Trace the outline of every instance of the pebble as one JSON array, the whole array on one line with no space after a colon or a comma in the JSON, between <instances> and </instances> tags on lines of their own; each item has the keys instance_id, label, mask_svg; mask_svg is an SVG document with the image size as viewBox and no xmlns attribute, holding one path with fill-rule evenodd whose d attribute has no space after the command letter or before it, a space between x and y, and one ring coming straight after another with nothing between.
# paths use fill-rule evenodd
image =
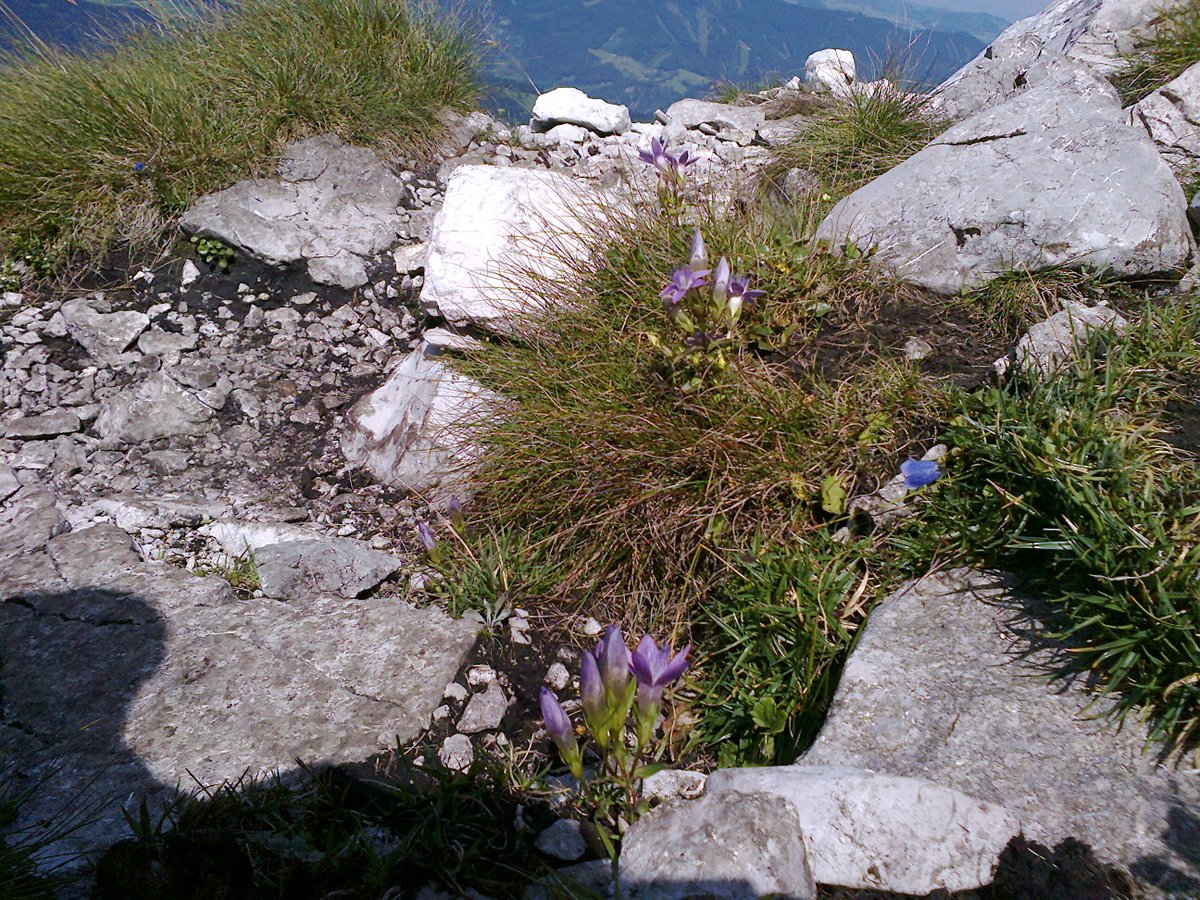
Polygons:
<instances>
[{"instance_id":1,"label":"pebble","mask_svg":"<svg viewBox=\"0 0 1200 900\"><path fill-rule=\"evenodd\" d=\"M587 852L588 846L586 840L582 835L580 823L572 819L560 819L538 835L535 841L536 848L544 854L560 861L571 862L578 860Z\"/></svg>"},{"instance_id":2,"label":"pebble","mask_svg":"<svg viewBox=\"0 0 1200 900\"><path fill-rule=\"evenodd\" d=\"M475 687L487 685L495 681L497 675L494 669L486 665L477 665L469 668L467 672L467 681L470 686Z\"/></svg>"},{"instance_id":3,"label":"pebble","mask_svg":"<svg viewBox=\"0 0 1200 900\"><path fill-rule=\"evenodd\" d=\"M461 772L469 769L475 758L475 752L470 738L462 734L455 734L445 739L438 752L439 759L447 769Z\"/></svg>"},{"instance_id":4,"label":"pebble","mask_svg":"<svg viewBox=\"0 0 1200 900\"><path fill-rule=\"evenodd\" d=\"M560 662L555 662L548 669L544 679L545 684L554 690L560 691L566 688L570 682L571 677L569 672L565 665Z\"/></svg>"}]
</instances>

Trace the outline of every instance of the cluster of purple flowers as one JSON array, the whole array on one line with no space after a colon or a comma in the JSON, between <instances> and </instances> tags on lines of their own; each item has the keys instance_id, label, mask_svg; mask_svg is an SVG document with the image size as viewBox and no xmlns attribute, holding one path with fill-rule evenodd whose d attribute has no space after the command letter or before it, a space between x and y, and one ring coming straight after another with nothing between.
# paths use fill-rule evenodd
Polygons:
<instances>
[{"instance_id":1,"label":"cluster of purple flowers","mask_svg":"<svg viewBox=\"0 0 1200 900\"><path fill-rule=\"evenodd\" d=\"M687 308L697 304L684 304L689 299L701 301L701 288L709 287L711 295L711 312L717 323L730 327L736 324L744 305L765 296L765 291L750 289L748 276L733 274L727 259L722 256L714 270L706 268L708 261L707 252L701 232L697 227L693 236L689 262L674 271L669 283L660 293L665 309L678 322ZM699 324L695 322L694 312L682 323L687 331Z\"/></svg>"},{"instance_id":2,"label":"cluster of purple flowers","mask_svg":"<svg viewBox=\"0 0 1200 900\"><path fill-rule=\"evenodd\" d=\"M690 645L675 654L668 643L661 647L648 635L644 636L634 651L630 652L619 627L610 626L594 650L582 653L580 668L581 700L584 722L602 755L623 740L631 708L634 715L637 745L643 748L651 739L660 710L665 689L687 670ZM546 730L557 746L563 759L577 779L582 779L582 759L576 735L569 716L555 694L547 688L541 688L540 703Z\"/></svg>"},{"instance_id":3,"label":"cluster of purple flowers","mask_svg":"<svg viewBox=\"0 0 1200 900\"><path fill-rule=\"evenodd\" d=\"M666 143L656 138L651 141L650 150L638 150L641 160L654 167L658 174L660 197L665 201L677 199L685 184L684 169L696 161L686 149L677 154L668 153Z\"/></svg>"}]
</instances>

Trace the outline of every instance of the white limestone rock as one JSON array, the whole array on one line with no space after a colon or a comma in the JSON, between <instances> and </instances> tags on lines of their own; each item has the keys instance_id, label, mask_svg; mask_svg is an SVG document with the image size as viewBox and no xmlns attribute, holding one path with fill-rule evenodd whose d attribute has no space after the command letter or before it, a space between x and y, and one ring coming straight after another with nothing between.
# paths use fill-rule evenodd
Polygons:
<instances>
[{"instance_id":1,"label":"white limestone rock","mask_svg":"<svg viewBox=\"0 0 1200 900\"><path fill-rule=\"evenodd\" d=\"M304 263L315 282L350 289L367 283L366 261L395 245L405 222L401 203L410 195L407 187L371 150L345 145L335 135L321 135L289 145L281 162L278 179L252 179L200 199L181 216L180 225L186 232L219 240L274 266Z\"/></svg>"},{"instance_id":2,"label":"white limestone rock","mask_svg":"<svg viewBox=\"0 0 1200 900\"><path fill-rule=\"evenodd\" d=\"M977 888L991 883L1002 850L1021 830L1019 821L1007 809L916 778L899 778L845 766L791 766L717 770L708 777L708 795L719 797L729 792L785 798L799 811L797 821L790 824L802 834L815 881L826 885L923 895L938 891L952 892Z\"/></svg>"},{"instance_id":3,"label":"white limestone rock","mask_svg":"<svg viewBox=\"0 0 1200 900\"><path fill-rule=\"evenodd\" d=\"M707 794L698 800L667 803L645 814L633 824L623 839L619 871L621 894L636 900L678 900L699 896L717 898L757 898L774 894L802 900L816 898L816 889L799 824L801 811L786 797L766 794L742 794L731 790L716 794Z\"/></svg>"},{"instance_id":4,"label":"white limestone rock","mask_svg":"<svg viewBox=\"0 0 1200 900\"><path fill-rule=\"evenodd\" d=\"M1050 72L1080 71L1106 76L1123 68L1135 53L1138 43L1152 28L1163 10L1182 5L1190 0L1058 0L1036 15L1018 21L1003 32L982 53L935 89L933 110L951 118L963 118L1036 86Z\"/></svg>"},{"instance_id":5,"label":"white limestone rock","mask_svg":"<svg viewBox=\"0 0 1200 900\"><path fill-rule=\"evenodd\" d=\"M65 301L60 311L69 336L82 346L95 361L102 364L110 364L117 361L122 354L150 324L150 317L141 311L104 312L102 299L95 297L83 297Z\"/></svg>"},{"instance_id":6,"label":"white limestone rock","mask_svg":"<svg viewBox=\"0 0 1200 900\"><path fill-rule=\"evenodd\" d=\"M1130 869L1165 892L1194 897L1200 889L1200 866L1192 849L1200 845L1200 823L1183 812L1200 806L1200 783L1184 768L1177 768L1148 750L1147 725L1134 714L1119 727L1107 716L1113 703L1096 694L1086 678L1063 681L1047 679L1070 650L1044 636L1055 620L1046 604L1012 593L1010 580L998 574L961 569L937 572L901 588L876 606L847 662L826 722L800 765L853 766L891 775L924 779L1004 807L1021 821L1026 839L1052 847L1071 837L1087 843L1102 862Z\"/></svg>"},{"instance_id":7,"label":"white limestone rock","mask_svg":"<svg viewBox=\"0 0 1200 900\"><path fill-rule=\"evenodd\" d=\"M1119 277L1151 276L1181 271L1192 257L1194 245L1180 185L1145 134L1124 122L1115 92L1108 83L1082 72L1051 79L953 127L917 154L840 202L821 224L817 235L836 249L851 241L860 249L875 248L872 263L891 269L903 279L946 295L980 286L1001 273L1061 267L1107 271Z\"/></svg>"},{"instance_id":8,"label":"white limestone rock","mask_svg":"<svg viewBox=\"0 0 1200 900\"><path fill-rule=\"evenodd\" d=\"M480 451L471 438L475 426L500 401L497 396L469 378L419 351L407 355L383 385L357 402L351 410L341 437L341 449L349 463L367 469L378 481L423 493L448 494L469 481Z\"/></svg>"},{"instance_id":9,"label":"white limestone rock","mask_svg":"<svg viewBox=\"0 0 1200 900\"><path fill-rule=\"evenodd\" d=\"M1200 168L1200 63L1197 63L1173 80L1146 97L1128 111L1130 123L1144 128L1157 146L1164 159L1182 177L1188 177Z\"/></svg>"},{"instance_id":10,"label":"white limestone rock","mask_svg":"<svg viewBox=\"0 0 1200 900\"><path fill-rule=\"evenodd\" d=\"M162 372L157 372L139 385L125 389L102 403L94 427L106 444L135 444L177 435L199 435L215 430L214 410Z\"/></svg>"},{"instance_id":11,"label":"white limestone rock","mask_svg":"<svg viewBox=\"0 0 1200 900\"><path fill-rule=\"evenodd\" d=\"M804 81L811 90L822 93L830 93L842 97L848 96L856 79L856 62L852 52L844 49L825 49L812 54L806 59Z\"/></svg>"},{"instance_id":12,"label":"white limestone rock","mask_svg":"<svg viewBox=\"0 0 1200 900\"><path fill-rule=\"evenodd\" d=\"M533 106L530 127L535 132L547 132L556 127L564 124L582 127L601 135L622 134L630 129L631 121L627 107L592 98L576 88L562 87L539 95Z\"/></svg>"},{"instance_id":13,"label":"white limestone rock","mask_svg":"<svg viewBox=\"0 0 1200 900\"><path fill-rule=\"evenodd\" d=\"M444 204L434 220L429 241L421 303L427 313L443 317L454 326L474 325L504 334L517 332L540 308L520 286L532 276L552 280L570 275L572 262L586 253L583 238L602 195L577 180L551 171L466 165L454 170L447 185Z\"/></svg>"}]
</instances>

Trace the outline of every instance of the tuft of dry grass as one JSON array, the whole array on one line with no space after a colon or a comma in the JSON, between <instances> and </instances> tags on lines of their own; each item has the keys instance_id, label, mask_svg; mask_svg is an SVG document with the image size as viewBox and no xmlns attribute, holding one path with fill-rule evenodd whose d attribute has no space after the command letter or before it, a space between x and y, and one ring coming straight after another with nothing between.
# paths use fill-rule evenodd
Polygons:
<instances>
[{"instance_id":1,"label":"tuft of dry grass","mask_svg":"<svg viewBox=\"0 0 1200 900\"><path fill-rule=\"evenodd\" d=\"M742 332L778 345L774 351L746 345L735 356L725 377L686 395L666 377L655 339L669 340L671 326L657 295L673 269L686 259L690 228L635 209L609 209L587 241L591 247L568 285L531 282L520 287L554 310L531 325L532 339L489 344L461 364L467 372L512 400L485 436L482 512L493 527L519 527L541 536L541 550L565 566L558 597L583 598L631 626L686 629L693 607L725 572L723 560L755 539L790 540L821 523L820 484L827 475L842 477L851 488L890 467L932 430L942 412L940 388L900 358L869 357L834 378L798 371L788 363L795 351L821 333L823 317L859 302L882 284L861 266L825 253L808 240L805 223L773 221L753 212L700 211L711 258L725 256L769 296L750 309Z\"/></svg>"},{"instance_id":2,"label":"tuft of dry grass","mask_svg":"<svg viewBox=\"0 0 1200 900\"><path fill-rule=\"evenodd\" d=\"M466 109L476 96L474 39L462 23L423 12L403 0L241 0L204 8L198 18L170 16L108 50L81 55L33 43L0 59L0 258L22 259L42 275L62 269L68 262L95 264L117 246L152 247L163 239L165 226L196 197L250 176L268 174L286 142L315 133L334 132L347 141L376 148L386 155L418 155L431 149L439 136L438 112L445 107Z\"/></svg>"}]
</instances>

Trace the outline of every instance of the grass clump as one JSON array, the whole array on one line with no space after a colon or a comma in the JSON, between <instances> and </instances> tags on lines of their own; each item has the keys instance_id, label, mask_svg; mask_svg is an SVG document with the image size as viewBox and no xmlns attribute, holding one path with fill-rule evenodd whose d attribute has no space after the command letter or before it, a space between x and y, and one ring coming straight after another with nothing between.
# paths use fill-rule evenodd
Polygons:
<instances>
[{"instance_id":1,"label":"grass clump","mask_svg":"<svg viewBox=\"0 0 1200 900\"><path fill-rule=\"evenodd\" d=\"M286 142L315 133L334 132L346 140L391 154L418 155L430 149L440 134L437 113L445 107L466 108L476 95L472 38L460 23L423 12L402 0L240 0L235 4L206 6L199 16L139 31L110 50L81 55L36 44L0 59L0 258L34 260L45 270L59 270L68 260L95 263L120 244L141 248L157 244L167 223L197 197L249 176L268 174Z\"/></svg>"},{"instance_id":2,"label":"grass clump","mask_svg":"<svg viewBox=\"0 0 1200 900\"><path fill-rule=\"evenodd\" d=\"M875 597L870 577L862 563L862 548L833 541L827 531L815 530L806 538L786 545L756 546L731 560L729 577L696 609L695 634L708 655L699 662L707 689L696 707L701 714L699 738L707 746L716 748L718 765L790 763L815 736L836 686L837 676L867 604Z\"/></svg>"},{"instance_id":3,"label":"grass clump","mask_svg":"<svg viewBox=\"0 0 1200 900\"><path fill-rule=\"evenodd\" d=\"M1127 68L1115 75L1113 81L1121 96L1124 106L1132 105L1180 75L1191 66L1200 61L1200 4L1193 2L1177 3L1163 11L1149 36L1140 43Z\"/></svg>"},{"instance_id":4,"label":"grass clump","mask_svg":"<svg viewBox=\"0 0 1200 900\"><path fill-rule=\"evenodd\" d=\"M1065 308L1068 303L1087 303L1101 297L1128 296L1128 290L1116 283L1107 281L1093 273L1057 268L1038 272L1016 271L1002 273L984 285L963 295L960 302L981 312L987 319L997 322L1007 331L1019 333Z\"/></svg>"},{"instance_id":5,"label":"grass clump","mask_svg":"<svg viewBox=\"0 0 1200 900\"><path fill-rule=\"evenodd\" d=\"M908 92L890 80L880 89L857 91L837 105L817 115L812 125L796 138L778 148L765 171L766 180L778 182L790 169L801 168L816 174L825 192L837 200L891 169L921 149L945 129L945 123L928 114L926 96Z\"/></svg>"},{"instance_id":6,"label":"grass clump","mask_svg":"<svg viewBox=\"0 0 1200 900\"><path fill-rule=\"evenodd\" d=\"M870 290L870 283L848 272L855 264L815 250L796 232L747 215L702 216L711 257L726 256L768 297L745 309L740 327L748 343L728 355L723 375L685 393L662 354L672 326L657 296L673 268L688 257L689 230L668 218L612 210L594 238L596 246L564 297L562 285L528 287L559 311L536 324L534 340L489 344L461 364L467 372L512 400L485 435L482 506L489 521L541 535L540 552L565 564L559 597L589 596L630 627L657 631L682 624L720 574L722 554L747 548L756 536L770 542L809 528L818 509L821 482L833 474L852 486L862 474L896 463L912 440L938 420L939 391L912 367L895 360L866 360L854 376L831 381L790 363L794 346L815 338L825 321Z\"/></svg>"},{"instance_id":7,"label":"grass clump","mask_svg":"<svg viewBox=\"0 0 1200 900\"><path fill-rule=\"evenodd\" d=\"M1195 601L1200 580L1200 483L1195 474L1195 444L1184 450L1172 445L1172 409L1200 383L1200 312L1192 302L1149 313L1127 338L1106 349L1097 337L1081 354L1074 371L1043 381L1019 381L1007 390L994 389L964 397L964 407L948 428L952 473L922 529L931 539L983 563L1026 573L1033 587L1049 599L1061 622L1058 636L1073 642L1070 667L1095 671L1116 699L1114 717L1139 709L1151 719L1151 737L1183 745L1196 738L1200 712L1200 605Z\"/></svg>"}]
</instances>

